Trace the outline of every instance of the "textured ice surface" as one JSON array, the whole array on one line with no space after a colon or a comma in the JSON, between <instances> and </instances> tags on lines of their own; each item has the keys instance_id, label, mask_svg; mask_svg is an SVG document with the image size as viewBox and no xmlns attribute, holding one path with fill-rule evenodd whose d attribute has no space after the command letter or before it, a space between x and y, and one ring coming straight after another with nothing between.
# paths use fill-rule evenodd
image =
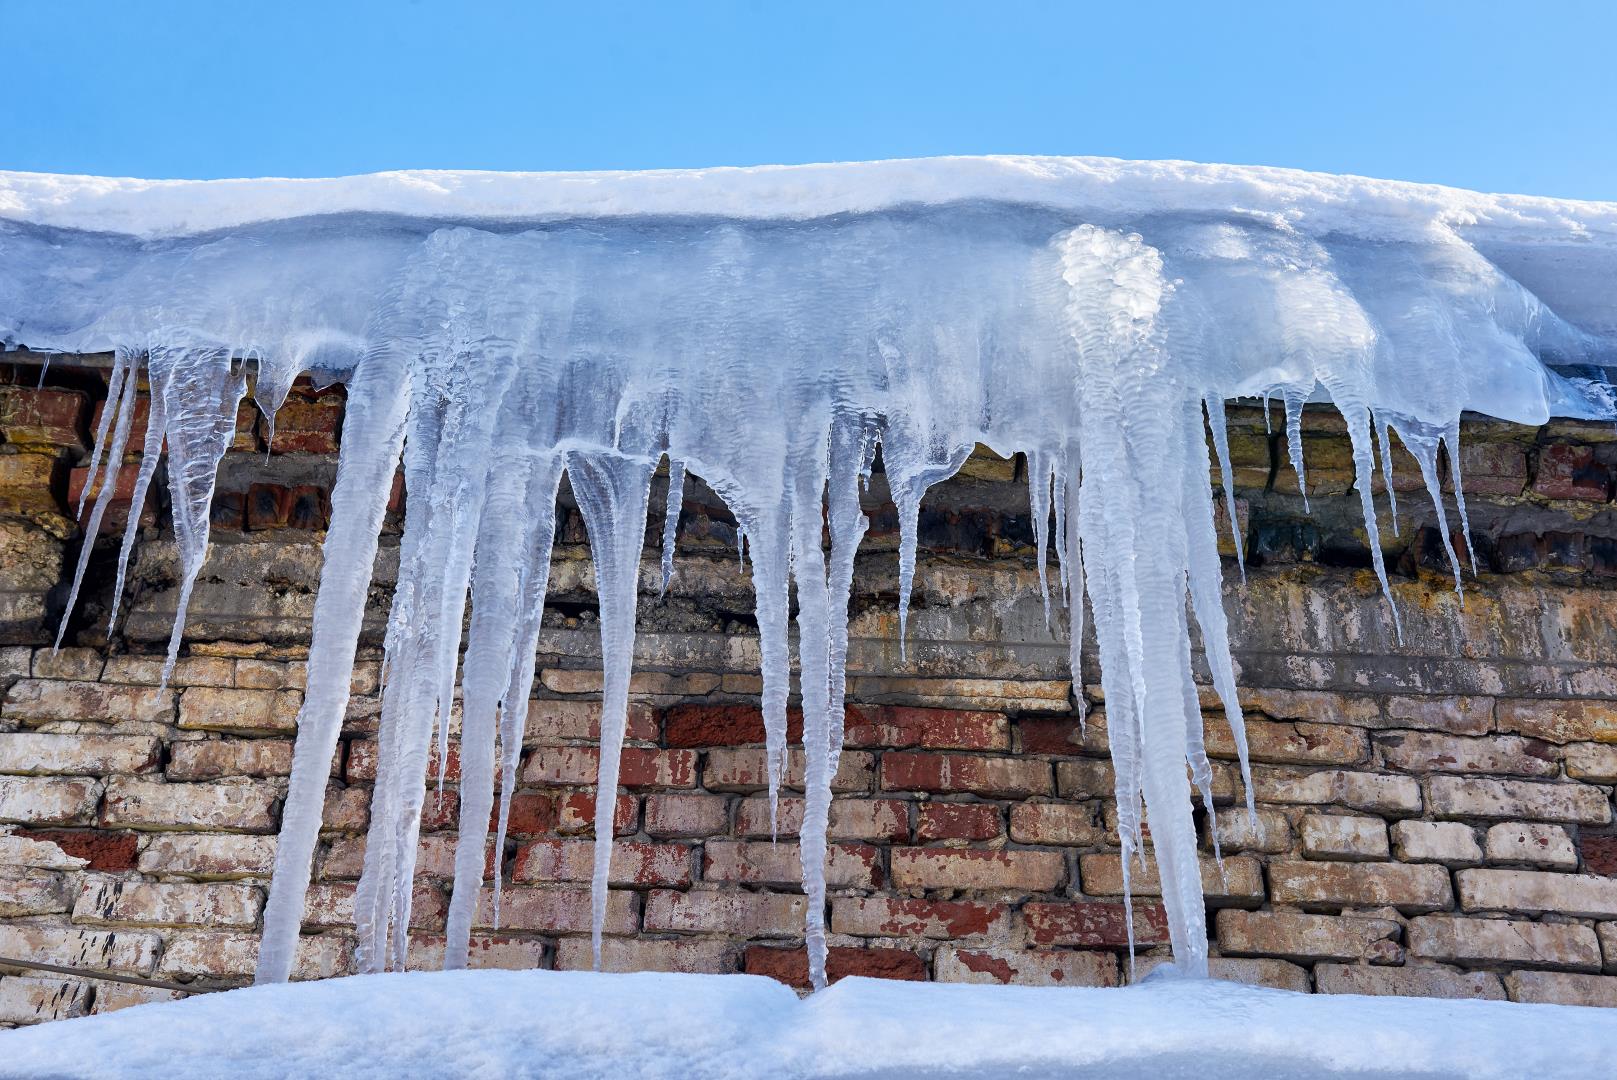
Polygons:
<instances>
[{"instance_id":1,"label":"textured ice surface","mask_svg":"<svg viewBox=\"0 0 1617 1080\"><path fill-rule=\"evenodd\" d=\"M378 975L237 990L0 1033L0 1071L17 1076L210 1078L458 1076L620 1080L626 1077L714 1080L949 1077L958 1080L1066 1080L1316 1080L1353 1077L1359 1080L1591 1080L1608 1077L1617 1023L1614 1010L1501 1002L1307 995L1214 981L1152 978L1127 989L1042 988L929 984L850 978L806 1000L762 976L475 971Z\"/></svg>"},{"instance_id":2,"label":"textured ice surface","mask_svg":"<svg viewBox=\"0 0 1617 1080\"><path fill-rule=\"evenodd\" d=\"M994 158L676 173L545 175L403 173L320 181L157 182L0 174L0 341L51 350L117 350L116 401L145 373L153 387L148 451L164 441L185 590L204 560L213 475L246 386L234 360L257 360L256 400L270 412L305 368L347 378L350 394L304 703L258 978L286 979L388 488L401 461L410 495L387 639L378 774L356 917L362 971L401 966L427 769L436 743L441 778L452 708L461 706L460 837L445 964L460 967L480 901L489 818L503 838L554 537L553 497L565 472L588 529L600 602L604 687L593 911L598 946L652 476L667 458L673 507L686 472L701 477L735 513L756 591L770 798L775 799L785 759L794 619L806 786L802 850L811 977L824 984L823 866L831 787L841 743L849 586L864 520L858 490L879 457L899 517L900 649L904 648L921 500L980 444L1027 455L1046 615L1077 656L1087 596L1099 647L1126 863L1140 853L1147 814L1178 964L1203 974L1206 941L1190 796L1211 797L1190 649L1193 619L1238 745L1244 745L1222 600L1209 468L1227 468L1222 402L1247 394L1283 402L1291 467L1305 476L1299 422L1304 401L1332 400L1347 422L1368 536L1378 535L1370 478L1393 430L1414 454L1442 515L1441 450L1452 463L1462 409L1533 424L1554 415L1611 416L1604 388L1548 369L1617 361L1617 208L1277 170L1077 159ZM1460 545L1441 527L1459 587L1466 508L1455 504ZM128 409L109 409L111 458L128 434ZM676 533L661 535L665 585Z\"/></svg>"}]
</instances>

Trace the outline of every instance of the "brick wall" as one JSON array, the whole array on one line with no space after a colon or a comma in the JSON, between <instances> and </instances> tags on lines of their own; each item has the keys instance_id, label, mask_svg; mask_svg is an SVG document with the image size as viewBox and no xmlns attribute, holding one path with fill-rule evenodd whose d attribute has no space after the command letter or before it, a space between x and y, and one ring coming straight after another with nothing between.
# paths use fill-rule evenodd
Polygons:
<instances>
[{"instance_id":1,"label":"brick wall","mask_svg":"<svg viewBox=\"0 0 1617 1080\"><path fill-rule=\"evenodd\" d=\"M1371 574L1343 428L1330 411L1308 413L1305 440L1313 514L1305 515L1282 448L1255 408L1230 411L1240 522L1252 560L1245 586L1229 563L1227 592L1254 765L1257 825L1242 811L1232 744L1213 695L1203 695L1218 811L1201 825L1214 974L1300 990L1463 996L1617 1005L1617 516L1611 501L1617 437L1608 427L1559 423L1533 430L1479 419L1466 425L1463 467L1482 572L1456 596L1412 458L1397 451L1398 534L1383 512L1382 534L1406 631L1398 645ZM105 638L114 548L98 544L67 649L46 648L64 597L63 565L79 548L72 514L105 381L97 371L57 362L40 388L37 366L0 370L0 954L216 987L249 980L291 750L344 397L299 386L266 448L263 422L244 408L214 508L215 545L192 602L184 657L168 690L154 687L175 604L175 561L164 508L146 509L117 636ZM908 660L896 650L896 518L878 473L865 502L874 520L855 578L847 745L836 778L830 881L831 975L1108 986L1128 976L1104 701L1092 666L1080 683L1092 711L1079 725L1064 644L1046 631L1038 600L1022 464L982 453L927 502ZM736 561L732 518L694 481L682 509L679 570L665 599L648 560L605 953L607 967L763 972L801 986L806 980L796 845L798 759L782 799L782 840L770 843L750 580ZM474 933L474 966L588 966L588 885L600 653L583 527L567 492L508 848L502 926ZM297 978L345 973L374 762L378 646L394 569L402 486L383 542L350 713L335 760ZM457 804L453 755L443 799L428 795L421 843L413 963L435 964L452 870ZM0 971L0 1024L116 1009L169 991ZM1168 956L1153 866L1135 872L1134 934L1141 971ZM116 481L126 496L133 456Z\"/></svg>"}]
</instances>

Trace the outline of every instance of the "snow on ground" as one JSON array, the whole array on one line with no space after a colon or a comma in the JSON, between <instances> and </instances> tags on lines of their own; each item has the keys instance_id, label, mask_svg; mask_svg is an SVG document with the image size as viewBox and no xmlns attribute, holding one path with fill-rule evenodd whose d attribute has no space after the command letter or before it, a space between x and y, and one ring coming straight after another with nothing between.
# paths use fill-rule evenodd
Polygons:
<instances>
[{"instance_id":1,"label":"snow on ground","mask_svg":"<svg viewBox=\"0 0 1617 1080\"><path fill-rule=\"evenodd\" d=\"M0 1033L0 1075L8 1077L145 1077L420 1076L613 1078L757 1078L1044 1077L1171 1078L1536 1078L1610 1077L1617 1040L1617 1010L1497 1002L1306 995L1229 983L1157 977L1125 989L1038 988L910 983L851 978L803 1001L782 984L758 976L461 971L360 976L320 982L256 987Z\"/></svg>"}]
</instances>

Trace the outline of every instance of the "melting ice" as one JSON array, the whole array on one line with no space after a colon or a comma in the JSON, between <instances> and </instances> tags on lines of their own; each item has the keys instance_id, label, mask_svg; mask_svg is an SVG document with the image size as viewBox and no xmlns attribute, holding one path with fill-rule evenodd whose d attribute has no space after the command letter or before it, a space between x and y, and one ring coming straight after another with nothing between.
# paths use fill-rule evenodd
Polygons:
<instances>
[{"instance_id":1,"label":"melting ice","mask_svg":"<svg viewBox=\"0 0 1617 1080\"><path fill-rule=\"evenodd\" d=\"M125 449L140 374L153 388L136 502L141 501L164 443L183 587L168 663L180 644L185 599L205 557L214 476L247 385L235 361L257 360L256 401L270 417L303 369L345 379L348 403L293 768L260 954L259 982L288 978L385 504L401 463L409 492L397 587L387 627L378 773L355 918L362 971L403 966L420 817L435 737L440 771L457 687L461 703L459 839L444 966L463 967L482 888L490 819L503 846L545 601L559 485L565 474L587 527L599 600L604 684L592 891L598 960L651 477L666 458L671 472L660 579L668 584L683 477L700 476L736 515L755 586L771 806L785 765L793 596L806 773L801 845L811 979L825 985L824 869L831 783L842 741L849 592L865 519L858 496L879 452L900 521L900 645L915 566L918 511L927 490L959 469L976 444L1026 454L1046 615L1069 640L1076 674L1088 598L1102 667L1125 867L1139 854L1147 814L1179 969L1206 973L1206 939L1191 798L1212 799L1190 653L1192 619L1247 770L1215 537L1211 464L1228 473L1222 402L1246 394L1283 401L1292 468L1304 476L1298 421L1305 401L1330 399L1346 419L1368 536L1378 535L1370 478L1392 430L1415 455L1441 517L1439 449L1453 466L1462 409L1523 421L1612 414L1597 382L1563 378L1544 365L1600 365L1617 342L1617 208L1268 170L1073 159L957 159L680 174L392 174L333 181L138 182L0 174L0 342L48 350L116 352L91 474L110 475ZM112 490L103 484L87 528L94 535ZM1458 475L1455 509L1469 548Z\"/></svg>"}]
</instances>

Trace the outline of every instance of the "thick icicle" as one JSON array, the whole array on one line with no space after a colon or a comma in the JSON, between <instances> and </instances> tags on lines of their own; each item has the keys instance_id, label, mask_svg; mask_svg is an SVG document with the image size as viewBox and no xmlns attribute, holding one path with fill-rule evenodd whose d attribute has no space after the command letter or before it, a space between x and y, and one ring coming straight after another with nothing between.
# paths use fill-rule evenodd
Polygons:
<instances>
[{"instance_id":1,"label":"thick icicle","mask_svg":"<svg viewBox=\"0 0 1617 1080\"><path fill-rule=\"evenodd\" d=\"M665 595L674 573L674 561L676 538L683 501L683 492L685 476L685 465L683 461L669 458L669 475L661 540L661 581L659 595Z\"/></svg>"},{"instance_id":2,"label":"thick icicle","mask_svg":"<svg viewBox=\"0 0 1617 1080\"><path fill-rule=\"evenodd\" d=\"M303 704L299 714L293 767L283 811L255 981L262 984L286 981L293 967L331 763L349 697L351 673L378 548L380 530L400 458L410 383L379 356L355 371L349 394L337 478L331 494L333 516L323 549L321 588L316 601Z\"/></svg>"},{"instance_id":3,"label":"thick icicle","mask_svg":"<svg viewBox=\"0 0 1617 1080\"><path fill-rule=\"evenodd\" d=\"M655 463L605 453L589 454L574 452L567 455L568 480L583 516L590 541L600 615L603 679L599 766L594 815L594 862L591 886L592 918L591 930L594 965L600 967L622 743L625 735L635 632L639 565L646 525L650 482Z\"/></svg>"}]
</instances>

